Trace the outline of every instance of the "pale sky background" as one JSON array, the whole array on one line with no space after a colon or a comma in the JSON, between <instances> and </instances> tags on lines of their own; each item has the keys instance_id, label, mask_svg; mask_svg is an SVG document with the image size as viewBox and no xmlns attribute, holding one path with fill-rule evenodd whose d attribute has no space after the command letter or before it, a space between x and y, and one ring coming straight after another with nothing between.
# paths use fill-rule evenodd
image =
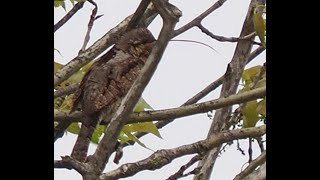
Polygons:
<instances>
[{"instance_id":1,"label":"pale sky background","mask_svg":"<svg viewBox=\"0 0 320 180\"><path fill-rule=\"evenodd\" d=\"M199 44L182 42L170 42L154 75L143 94L143 98L156 110L167 108L178 107L209 84L224 74L226 67L233 55L236 43L219 42L203 34L198 28L194 28L175 38L199 41L208 44L217 50L221 54L218 54L209 48ZM160 130L163 140L153 135L148 135L140 139L145 145L154 150L173 148L205 139L212 121L205 114L201 114L178 119L164 128ZM62 56L55 51L55 61L60 63L65 64L76 56L83 43L84 36L87 30L87 25L93 6L89 3L85 3L84 7L68 22L54 34L54 47L60 51ZM204 26L217 35L238 37L248 9L249 0L229 0L220 8L207 17L203 22ZM98 5L98 15L103 14L95 23L91 32L91 38L88 47L126 17L134 12L141 0L94 0ZM236 144L227 147L225 151L217 160L210 179L223 180L231 180L241 171L241 167L248 161L248 139L241 141L241 148L247 152L244 157L236 148ZM176 29L184 25L208 8L217 1L201 0L171 0L170 2L178 7L184 13L177 25ZM175 160L170 164L155 171L143 171L127 179L134 180L149 180L151 176L153 180L163 180L178 171L180 167L188 162L193 155L188 155ZM112 162L114 154L111 156L104 172L115 169L124 163L135 162L148 157L153 152L136 144L134 147L128 147L124 149L124 155L118 166ZM54 159L56 160L65 155L70 155L77 136L67 132L64 137L57 140L54 146ZM80 180L82 176L73 170L54 169L54 180L66 179L71 180ZM159 15L149 28L157 39L157 37L162 25L162 21ZM54 24L67 13L61 8L54 8ZM263 64L266 58L264 52L245 68ZM218 98L221 87L200 101L201 102ZM253 159L261 153L255 142L253 145ZM96 145L90 144L89 154L93 153ZM188 176L183 180L191 180L194 176ZM197 163L184 172L193 170ZM71 4L67 2L67 11L71 8Z\"/></svg>"}]
</instances>

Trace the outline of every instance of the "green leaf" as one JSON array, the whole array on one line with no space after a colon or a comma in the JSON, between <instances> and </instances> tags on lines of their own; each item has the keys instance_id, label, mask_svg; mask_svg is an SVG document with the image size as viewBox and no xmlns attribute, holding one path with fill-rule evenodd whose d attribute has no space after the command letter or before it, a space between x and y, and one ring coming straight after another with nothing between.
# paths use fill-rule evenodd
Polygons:
<instances>
[{"instance_id":1,"label":"green leaf","mask_svg":"<svg viewBox=\"0 0 320 180\"><path fill-rule=\"evenodd\" d=\"M129 141L131 139L122 131L121 131L118 137L118 141L119 139L121 143L125 143Z\"/></svg>"},{"instance_id":2,"label":"green leaf","mask_svg":"<svg viewBox=\"0 0 320 180\"><path fill-rule=\"evenodd\" d=\"M141 97L135 106L133 112L140 112L145 110L146 109L154 109L142 98Z\"/></svg>"},{"instance_id":3,"label":"green leaf","mask_svg":"<svg viewBox=\"0 0 320 180\"><path fill-rule=\"evenodd\" d=\"M258 103L256 110L257 112L265 117L266 117L266 99L264 99Z\"/></svg>"},{"instance_id":4,"label":"green leaf","mask_svg":"<svg viewBox=\"0 0 320 180\"><path fill-rule=\"evenodd\" d=\"M245 103L241 110L242 114L243 122L243 127L245 128L249 127L253 127L255 126L257 122L259 117L259 113L257 111L257 106L258 104L256 100L252 101L250 101Z\"/></svg>"},{"instance_id":5,"label":"green leaf","mask_svg":"<svg viewBox=\"0 0 320 180\"><path fill-rule=\"evenodd\" d=\"M66 10L65 3L65 1L63 0L54 0L54 7L60 7L60 6L65 10Z\"/></svg>"},{"instance_id":6,"label":"green leaf","mask_svg":"<svg viewBox=\"0 0 320 180\"><path fill-rule=\"evenodd\" d=\"M160 138L162 138L159 132L157 127L152 123L154 122L142 122L144 123L139 123L129 124L125 125L122 130L124 131L131 132L144 132L151 133Z\"/></svg>"},{"instance_id":7,"label":"green leaf","mask_svg":"<svg viewBox=\"0 0 320 180\"><path fill-rule=\"evenodd\" d=\"M85 74L89 69L93 63L94 62L91 62L81 68L79 69L81 70L79 70L66 80L62 83L61 84L60 86L63 87L67 84L80 83L83 78L83 77Z\"/></svg>"},{"instance_id":8,"label":"green leaf","mask_svg":"<svg viewBox=\"0 0 320 180\"><path fill-rule=\"evenodd\" d=\"M260 65L258 65L247 69L243 71L242 76L242 81L246 82L245 83L245 86L249 86L249 84L253 82L255 76L260 73L261 68L262 66Z\"/></svg>"},{"instance_id":9,"label":"green leaf","mask_svg":"<svg viewBox=\"0 0 320 180\"><path fill-rule=\"evenodd\" d=\"M253 16L253 20L254 28L260 40L264 47L265 47L266 42L265 39L265 35L266 29L265 22L263 18L263 11L265 8L265 6L261 5L260 5L255 8Z\"/></svg>"},{"instance_id":10,"label":"green leaf","mask_svg":"<svg viewBox=\"0 0 320 180\"><path fill-rule=\"evenodd\" d=\"M125 130L122 130L125 135L127 135L127 136L130 140L134 141L140 145L141 146L152 151L153 151L153 150L149 148L144 144L134 135L130 132Z\"/></svg>"},{"instance_id":11,"label":"green leaf","mask_svg":"<svg viewBox=\"0 0 320 180\"><path fill-rule=\"evenodd\" d=\"M266 78L262 78L264 79L259 80L256 85L255 87L257 88L262 87L266 87Z\"/></svg>"},{"instance_id":12,"label":"green leaf","mask_svg":"<svg viewBox=\"0 0 320 180\"><path fill-rule=\"evenodd\" d=\"M79 134L80 130L80 126L79 126L78 122L73 122L75 123L71 123L67 129L68 132L75 134Z\"/></svg>"},{"instance_id":13,"label":"green leaf","mask_svg":"<svg viewBox=\"0 0 320 180\"><path fill-rule=\"evenodd\" d=\"M95 130L92 136L92 137L91 141L96 144L98 144L100 138L103 133L104 133L106 126L102 125L99 125Z\"/></svg>"},{"instance_id":14,"label":"green leaf","mask_svg":"<svg viewBox=\"0 0 320 180\"><path fill-rule=\"evenodd\" d=\"M73 104L73 94L69 95L68 94L65 98L65 99L59 108L59 110L70 110Z\"/></svg>"},{"instance_id":15,"label":"green leaf","mask_svg":"<svg viewBox=\"0 0 320 180\"><path fill-rule=\"evenodd\" d=\"M71 3L74 7L74 1L76 0L70 0Z\"/></svg>"}]
</instances>

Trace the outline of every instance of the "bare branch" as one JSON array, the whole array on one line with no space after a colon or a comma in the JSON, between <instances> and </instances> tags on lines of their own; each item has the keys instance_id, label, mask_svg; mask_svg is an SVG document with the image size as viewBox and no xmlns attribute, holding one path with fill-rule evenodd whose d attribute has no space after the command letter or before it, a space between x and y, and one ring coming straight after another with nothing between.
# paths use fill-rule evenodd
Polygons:
<instances>
[{"instance_id":1,"label":"bare branch","mask_svg":"<svg viewBox=\"0 0 320 180\"><path fill-rule=\"evenodd\" d=\"M64 168L62 169L67 169L72 170L73 169L70 165L65 163L64 161L60 160L54 160L54 168L59 169Z\"/></svg>"},{"instance_id":2,"label":"bare branch","mask_svg":"<svg viewBox=\"0 0 320 180\"><path fill-rule=\"evenodd\" d=\"M164 110L154 111L145 111L131 114L129 123L143 122L147 122L151 119L156 120L163 120L171 118L177 118L200 113L205 113L211 110L213 110L229 106L235 104L237 104L255 99L261 98L265 96L266 92L266 87L261 87L263 88L258 88L244 93L233 95L230 96L225 98L224 97L202 103L195 104L183 106L181 107ZM130 120L132 119L138 119L136 120Z\"/></svg>"},{"instance_id":3,"label":"bare branch","mask_svg":"<svg viewBox=\"0 0 320 180\"><path fill-rule=\"evenodd\" d=\"M133 113L129 115L127 123L147 122L152 121L157 121L164 120L172 118L178 118L182 117L201 113L205 113L211 110L214 110L228 106L245 102L260 98L263 98L266 94L266 87L260 87L262 88L257 88L240 94L232 95L228 97L224 98L224 97L209 101L201 103L182 106L181 107L168 109L160 110L145 111ZM75 112L68 116L66 111L61 111L55 110L55 120L58 121L73 120L80 116L81 112Z\"/></svg>"},{"instance_id":4,"label":"bare branch","mask_svg":"<svg viewBox=\"0 0 320 180\"><path fill-rule=\"evenodd\" d=\"M253 32L249 34L242 37L227 37L215 35L212 33L206 28L201 24L198 24L197 27L204 33L214 39L221 42L238 42L240 40L248 40L253 39L251 38L255 36L255 32Z\"/></svg>"},{"instance_id":5,"label":"bare branch","mask_svg":"<svg viewBox=\"0 0 320 180\"><path fill-rule=\"evenodd\" d=\"M220 97L226 97L236 93L243 70L246 64L252 48L252 44L253 36L251 40L241 41L238 42L233 56L231 61L228 66L227 69L221 92ZM213 149L203 158L197 166L202 167L199 174L194 177L195 180L204 179L210 179L211 173L217 157L220 150L221 146ZM213 133L218 132L225 126L226 122L232 111L232 107L225 107L220 109L215 112L214 118L209 131L208 136L209 136ZM257 3L260 3L264 0L252 0L249 6L246 18L241 31L240 37L247 35L254 31L252 19L253 11Z\"/></svg>"},{"instance_id":6,"label":"bare branch","mask_svg":"<svg viewBox=\"0 0 320 180\"><path fill-rule=\"evenodd\" d=\"M83 2L79 2L76 4L74 6L63 18L54 25L54 32L64 25L68 20L70 20L71 17L82 8L85 2L86 1L81 1Z\"/></svg>"},{"instance_id":7,"label":"bare branch","mask_svg":"<svg viewBox=\"0 0 320 180\"><path fill-rule=\"evenodd\" d=\"M174 31L173 36L174 37L179 35L193 27L196 26L201 23L202 20L214 11L222 6L226 1L227 0L219 0L215 3L209 8L204 12L190 22L178 29Z\"/></svg>"},{"instance_id":8,"label":"bare branch","mask_svg":"<svg viewBox=\"0 0 320 180\"><path fill-rule=\"evenodd\" d=\"M62 88L58 88L54 93L54 98L60 97L61 96L68 95L72 93L79 87L79 83L74 83Z\"/></svg>"},{"instance_id":9,"label":"bare branch","mask_svg":"<svg viewBox=\"0 0 320 180\"><path fill-rule=\"evenodd\" d=\"M237 139L244 139L242 138L261 136L266 133L266 125L263 125L259 127L247 128L239 129L220 132L210 136L208 139L200 141L190 144L181 146L173 149L159 150L154 153L146 159L133 163L123 164L118 168L114 170L104 174L100 176L100 180L110 180L128 177L133 175L144 170L155 170L160 168L168 164L173 160L182 156L195 153L202 154L215 147L219 146L224 143Z\"/></svg>"},{"instance_id":10,"label":"bare branch","mask_svg":"<svg viewBox=\"0 0 320 180\"><path fill-rule=\"evenodd\" d=\"M165 180L174 180L178 179L185 176L183 175L185 174L183 174L185 170L201 159L202 158L198 155L197 155L192 158L191 159L189 162L181 167L180 167L179 171L172 175L168 178Z\"/></svg>"},{"instance_id":11,"label":"bare branch","mask_svg":"<svg viewBox=\"0 0 320 180\"><path fill-rule=\"evenodd\" d=\"M265 149L263 144L264 140L263 142L262 137L259 137L255 138L257 142L261 152L261 154L264 150L265 152Z\"/></svg>"},{"instance_id":12,"label":"bare branch","mask_svg":"<svg viewBox=\"0 0 320 180\"><path fill-rule=\"evenodd\" d=\"M71 167L70 166L81 174L85 173L89 168L87 164L83 163L80 162L76 160L69 156L61 156L62 160L61 164L65 164L67 167Z\"/></svg>"},{"instance_id":13,"label":"bare branch","mask_svg":"<svg viewBox=\"0 0 320 180\"><path fill-rule=\"evenodd\" d=\"M260 167L260 168L254 171L250 174L242 179L243 180L266 180L266 162L264 162Z\"/></svg>"},{"instance_id":14,"label":"bare branch","mask_svg":"<svg viewBox=\"0 0 320 180\"><path fill-rule=\"evenodd\" d=\"M92 0L86 0L89 2L96 7L92 10L92 12L88 25L88 29L86 33L83 45L80 51L81 52L83 52L84 51L86 47L88 42L89 42L90 38L90 33L93 26L94 21L96 20L96 16L98 9L97 4Z\"/></svg>"},{"instance_id":15,"label":"bare branch","mask_svg":"<svg viewBox=\"0 0 320 180\"><path fill-rule=\"evenodd\" d=\"M147 8L150 3L151 0L142 0L134 14L132 18L127 27L127 30L129 30L137 26L139 23L145 12Z\"/></svg>"},{"instance_id":16,"label":"bare branch","mask_svg":"<svg viewBox=\"0 0 320 180\"><path fill-rule=\"evenodd\" d=\"M111 120L109 125L106 129L103 137L98 145L96 150L88 162L91 167L95 167L100 173L103 170L111 154L114 150L117 140L120 131L128 117L142 93L144 89L150 80L155 70L170 39L171 34L178 20L181 15L181 11L172 5L166 4L162 1L152 0L153 3L160 14L163 19L164 23L163 27L157 40L145 64L140 73L127 94L123 99L120 106L114 116ZM90 179L97 179L97 174L95 172Z\"/></svg>"},{"instance_id":17,"label":"bare branch","mask_svg":"<svg viewBox=\"0 0 320 180\"><path fill-rule=\"evenodd\" d=\"M235 180L241 180L246 176L255 170L255 169L266 161L266 151L263 152L254 160L239 174L233 179Z\"/></svg>"}]
</instances>

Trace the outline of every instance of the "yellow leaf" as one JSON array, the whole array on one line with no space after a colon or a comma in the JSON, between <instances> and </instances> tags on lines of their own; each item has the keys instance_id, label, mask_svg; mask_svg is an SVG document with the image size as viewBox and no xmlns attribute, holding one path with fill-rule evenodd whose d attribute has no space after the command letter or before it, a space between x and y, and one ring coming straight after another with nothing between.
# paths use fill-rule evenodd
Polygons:
<instances>
[{"instance_id":1,"label":"yellow leaf","mask_svg":"<svg viewBox=\"0 0 320 180\"><path fill-rule=\"evenodd\" d=\"M264 99L258 103L256 110L258 113L266 117L266 99Z\"/></svg>"},{"instance_id":2,"label":"yellow leaf","mask_svg":"<svg viewBox=\"0 0 320 180\"><path fill-rule=\"evenodd\" d=\"M242 81L244 81L246 86L247 86L251 83L253 82L255 76L260 73L261 69L262 66L260 65L258 65L247 69L243 71L242 77Z\"/></svg>"},{"instance_id":3,"label":"yellow leaf","mask_svg":"<svg viewBox=\"0 0 320 180\"><path fill-rule=\"evenodd\" d=\"M146 109L154 109L142 98L141 97L135 106L133 112L140 112L145 110Z\"/></svg>"},{"instance_id":4,"label":"yellow leaf","mask_svg":"<svg viewBox=\"0 0 320 180\"><path fill-rule=\"evenodd\" d=\"M149 148L144 144L134 135L130 132L125 130L121 130L125 133L123 134L126 134L129 139L136 142L143 147L152 151L153 151L153 150Z\"/></svg>"},{"instance_id":5,"label":"yellow leaf","mask_svg":"<svg viewBox=\"0 0 320 180\"><path fill-rule=\"evenodd\" d=\"M265 33L266 29L265 24L263 17L263 11L265 7L266 6L260 5L255 8L253 16L253 20L254 28L260 40L264 47L265 47L266 42L265 39Z\"/></svg>"},{"instance_id":6,"label":"yellow leaf","mask_svg":"<svg viewBox=\"0 0 320 180\"><path fill-rule=\"evenodd\" d=\"M63 65L62 64L55 62L54 63L54 73L58 72L56 71L59 70Z\"/></svg>"},{"instance_id":7,"label":"yellow leaf","mask_svg":"<svg viewBox=\"0 0 320 180\"><path fill-rule=\"evenodd\" d=\"M255 126L257 122L259 117L259 113L257 111L257 106L258 104L256 100L252 101L250 101L246 103L245 104L242 108L241 110L243 117L242 115L243 121L243 127L245 128L249 127L253 127Z\"/></svg>"},{"instance_id":8,"label":"yellow leaf","mask_svg":"<svg viewBox=\"0 0 320 180\"><path fill-rule=\"evenodd\" d=\"M146 132L151 133L155 135L160 138L162 138L159 132L157 127L152 123L154 122L144 122L142 123L138 123L128 124L124 126L122 130L124 131L131 132Z\"/></svg>"},{"instance_id":9,"label":"yellow leaf","mask_svg":"<svg viewBox=\"0 0 320 180\"><path fill-rule=\"evenodd\" d=\"M65 100L64 100L59 109L60 110L70 110L73 104L73 102L72 97L73 99L73 94L66 96Z\"/></svg>"}]
</instances>

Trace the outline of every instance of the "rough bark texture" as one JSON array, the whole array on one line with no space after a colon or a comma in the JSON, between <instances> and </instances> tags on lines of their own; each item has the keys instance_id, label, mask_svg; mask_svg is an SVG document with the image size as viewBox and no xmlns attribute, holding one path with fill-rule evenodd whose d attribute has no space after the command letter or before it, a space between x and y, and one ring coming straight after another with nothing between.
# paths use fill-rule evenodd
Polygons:
<instances>
[{"instance_id":1,"label":"rough bark texture","mask_svg":"<svg viewBox=\"0 0 320 180\"><path fill-rule=\"evenodd\" d=\"M252 47L252 43L253 37L246 40L242 40L238 42L232 59L228 66L221 92L220 97L227 97L231 95L236 93L239 83L240 78L246 64L246 62L250 54ZM194 180L206 180L210 179L211 173L217 157L221 146L215 148L208 153L206 155L203 160L199 162L198 167L201 167L199 174L194 177ZM212 134L219 131L230 128L226 125L226 121L230 116L232 111L232 107L230 106L226 107L220 109L215 112L214 118L209 131L208 137ZM246 18L241 31L240 38L254 32L252 17L254 8L258 3L264 4L266 2L263 0L252 0L249 7Z\"/></svg>"},{"instance_id":2,"label":"rough bark texture","mask_svg":"<svg viewBox=\"0 0 320 180\"><path fill-rule=\"evenodd\" d=\"M81 130L71 155L74 158L79 161L84 161L86 157L89 144L93 133L102 115L106 115L107 118L111 118L113 113L116 111L122 99L128 91L137 77L141 69L144 65L154 44L155 39L147 28L137 28L127 33L122 37L119 40L113 48L100 58L100 60L94 63L88 72L87 72L74 96L74 104L71 112L75 110L76 108L81 107L83 116Z\"/></svg>"}]
</instances>

